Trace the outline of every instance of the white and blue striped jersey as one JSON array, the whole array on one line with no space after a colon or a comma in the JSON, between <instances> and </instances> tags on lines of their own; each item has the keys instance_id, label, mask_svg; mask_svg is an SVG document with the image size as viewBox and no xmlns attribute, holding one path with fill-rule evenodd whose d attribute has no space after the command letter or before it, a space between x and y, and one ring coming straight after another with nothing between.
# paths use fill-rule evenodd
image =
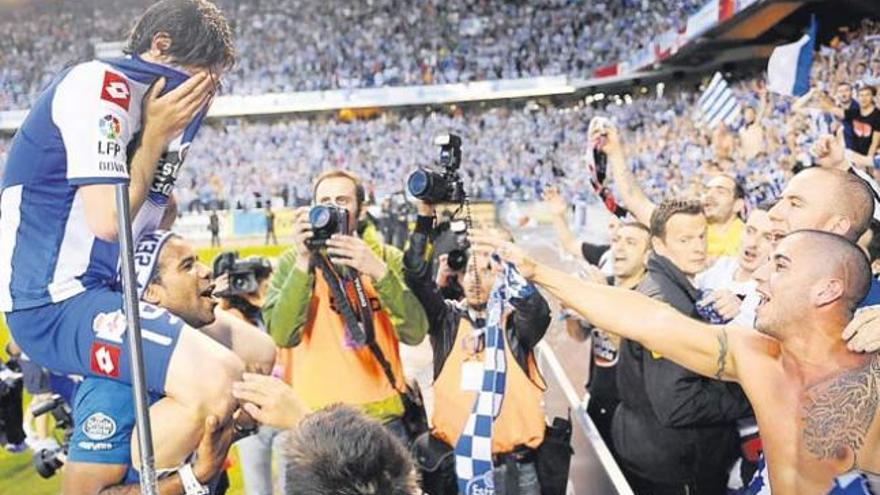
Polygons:
<instances>
[{"instance_id":1,"label":"white and blue striped jersey","mask_svg":"<svg viewBox=\"0 0 880 495\"><path fill-rule=\"evenodd\" d=\"M149 85L132 79L109 63L92 61L78 65L59 75L38 99L15 136L10 150L0 191L0 310L5 312L36 307L64 300L91 288L113 283L117 277L119 245L97 239L87 224L80 186L118 183L128 180L128 158L141 126L141 103Z\"/></svg>"}]
</instances>

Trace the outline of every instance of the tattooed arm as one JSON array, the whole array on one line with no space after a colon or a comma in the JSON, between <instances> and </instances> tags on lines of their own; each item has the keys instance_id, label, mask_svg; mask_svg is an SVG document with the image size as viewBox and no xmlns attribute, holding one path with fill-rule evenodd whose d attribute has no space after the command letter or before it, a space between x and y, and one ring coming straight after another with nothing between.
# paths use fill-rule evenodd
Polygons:
<instances>
[{"instance_id":1,"label":"tattooed arm","mask_svg":"<svg viewBox=\"0 0 880 495\"><path fill-rule=\"evenodd\" d=\"M501 257L515 264L523 276L546 289L564 305L598 328L638 342L664 357L701 375L731 381L737 381L736 359L739 353L761 352L760 346L770 345L765 338L753 330L732 326L709 325L687 317L668 305L633 291L586 282L566 273L535 262L518 246L488 237L475 237L471 240L477 245L486 245L497 250Z\"/></svg>"}]
</instances>

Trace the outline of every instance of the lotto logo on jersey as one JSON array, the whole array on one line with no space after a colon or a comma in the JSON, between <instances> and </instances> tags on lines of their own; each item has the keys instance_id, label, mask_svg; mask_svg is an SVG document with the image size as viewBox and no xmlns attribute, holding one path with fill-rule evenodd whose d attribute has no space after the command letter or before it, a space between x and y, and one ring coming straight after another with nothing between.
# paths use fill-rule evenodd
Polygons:
<instances>
[{"instance_id":1,"label":"lotto logo on jersey","mask_svg":"<svg viewBox=\"0 0 880 495\"><path fill-rule=\"evenodd\" d=\"M104 77L101 95L101 99L107 101L114 103L128 112L131 94L128 83L123 77L112 72L106 71Z\"/></svg>"},{"instance_id":2,"label":"lotto logo on jersey","mask_svg":"<svg viewBox=\"0 0 880 495\"><path fill-rule=\"evenodd\" d=\"M94 342L92 345L90 355L90 367L91 371L97 374L115 378L119 377L119 366L120 348L116 346Z\"/></svg>"}]
</instances>

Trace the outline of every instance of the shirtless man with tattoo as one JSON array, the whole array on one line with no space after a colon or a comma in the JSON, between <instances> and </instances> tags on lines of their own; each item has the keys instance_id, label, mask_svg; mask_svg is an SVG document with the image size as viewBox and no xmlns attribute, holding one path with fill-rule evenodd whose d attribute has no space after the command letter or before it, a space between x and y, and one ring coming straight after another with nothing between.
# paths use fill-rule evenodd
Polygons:
<instances>
[{"instance_id":1,"label":"shirtless man with tattoo","mask_svg":"<svg viewBox=\"0 0 880 495\"><path fill-rule=\"evenodd\" d=\"M825 232L802 230L787 235L778 245L768 263L754 273L763 300L757 311L756 330L733 326L713 326L686 317L669 306L632 291L593 284L535 262L519 247L490 238L473 238L475 245L494 248L501 257L515 264L526 278L546 289L568 307L594 325L633 340L702 375L740 383L754 408L764 443L767 472L757 474L769 479L774 495L806 495L838 493L842 486L855 482L862 488L877 479L872 473L880 473L880 419L877 414L880 379L880 355L850 352L840 334L867 292L871 274L866 258L855 244L838 235Z\"/></svg>"}]
</instances>

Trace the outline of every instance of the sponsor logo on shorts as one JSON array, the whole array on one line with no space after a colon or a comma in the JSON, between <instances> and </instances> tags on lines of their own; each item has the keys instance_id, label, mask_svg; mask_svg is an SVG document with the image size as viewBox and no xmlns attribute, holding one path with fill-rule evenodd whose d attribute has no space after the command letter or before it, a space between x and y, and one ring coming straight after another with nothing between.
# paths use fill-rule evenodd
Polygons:
<instances>
[{"instance_id":1,"label":"sponsor logo on shorts","mask_svg":"<svg viewBox=\"0 0 880 495\"><path fill-rule=\"evenodd\" d=\"M116 346L96 342L92 344L90 355L90 367L91 371L97 374L115 378L119 377L119 366L120 348Z\"/></svg>"},{"instance_id":2,"label":"sponsor logo on shorts","mask_svg":"<svg viewBox=\"0 0 880 495\"><path fill-rule=\"evenodd\" d=\"M103 442L92 442L82 441L77 444L81 449L91 451L107 451L113 449L113 445L109 443Z\"/></svg>"},{"instance_id":3,"label":"sponsor logo on shorts","mask_svg":"<svg viewBox=\"0 0 880 495\"><path fill-rule=\"evenodd\" d=\"M123 342L122 337L127 327L127 322L122 310L118 310L108 313L100 313L96 315L93 321L93 328L96 338L120 344Z\"/></svg>"},{"instance_id":4,"label":"sponsor logo on shorts","mask_svg":"<svg viewBox=\"0 0 880 495\"><path fill-rule=\"evenodd\" d=\"M116 432L117 427L115 421L109 416L100 412L96 412L88 417L82 427L82 431L89 439L97 441L105 440L113 436Z\"/></svg>"},{"instance_id":5,"label":"sponsor logo on shorts","mask_svg":"<svg viewBox=\"0 0 880 495\"><path fill-rule=\"evenodd\" d=\"M106 71L104 77L101 93L101 99L116 104L128 112L131 94L128 83L123 77L110 71Z\"/></svg>"}]
</instances>

